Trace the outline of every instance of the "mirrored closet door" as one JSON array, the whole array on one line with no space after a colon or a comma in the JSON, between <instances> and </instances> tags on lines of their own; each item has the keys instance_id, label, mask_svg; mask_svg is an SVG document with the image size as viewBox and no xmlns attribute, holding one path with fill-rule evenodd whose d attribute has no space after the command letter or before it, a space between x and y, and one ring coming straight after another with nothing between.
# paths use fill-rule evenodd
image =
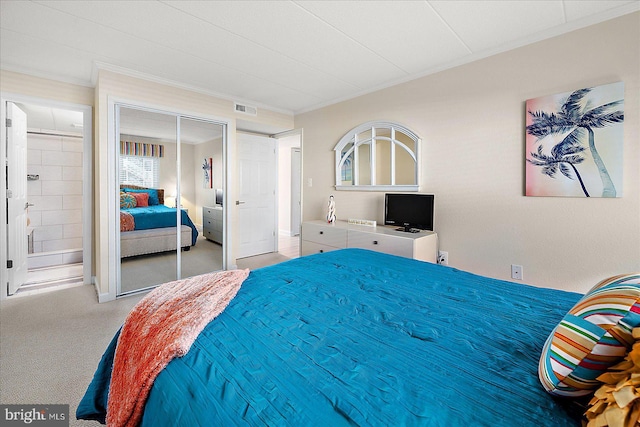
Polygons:
<instances>
[{"instance_id":1,"label":"mirrored closet door","mask_svg":"<svg viewBox=\"0 0 640 427\"><path fill-rule=\"evenodd\" d=\"M222 212L221 196L224 185L224 164L223 157L225 134L224 124L130 106L116 105L116 133L119 143L117 161L120 205L120 230L119 234L120 276L118 296L153 287L165 282L223 269ZM220 238L214 238L206 232L212 228L210 216L214 213L219 213L215 227L220 230Z\"/></svg>"},{"instance_id":2,"label":"mirrored closet door","mask_svg":"<svg viewBox=\"0 0 640 427\"><path fill-rule=\"evenodd\" d=\"M182 278L223 269L223 208L222 204L224 171L223 151L224 141L224 126L213 122L181 117L180 122L181 137L180 164L180 201L183 216L188 215L194 223L198 224L197 242L187 251L182 251L180 259L180 272Z\"/></svg>"}]
</instances>

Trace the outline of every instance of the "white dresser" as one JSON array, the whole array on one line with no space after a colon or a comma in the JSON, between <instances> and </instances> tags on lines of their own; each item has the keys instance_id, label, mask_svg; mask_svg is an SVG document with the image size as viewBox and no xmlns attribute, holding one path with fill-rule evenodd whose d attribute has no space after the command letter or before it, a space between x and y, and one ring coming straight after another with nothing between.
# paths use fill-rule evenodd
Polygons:
<instances>
[{"instance_id":1,"label":"white dresser","mask_svg":"<svg viewBox=\"0 0 640 427\"><path fill-rule=\"evenodd\" d=\"M222 207L211 207L203 206L203 233L204 237L214 242L221 244L223 243L223 211Z\"/></svg>"},{"instance_id":2,"label":"white dresser","mask_svg":"<svg viewBox=\"0 0 640 427\"><path fill-rule=\"evenodd\" d=\"M302 227L302 255L324 252L344 248L362 248L429 262L436 263L437 255L437 233L428 231L423 231L416 233L410 233L395 230L397 227L384 226L368 227L370 226L351 225L344 221L337 221L333 224L329 224L324 220L303 222Z\"/></svg>"}]
</instances>

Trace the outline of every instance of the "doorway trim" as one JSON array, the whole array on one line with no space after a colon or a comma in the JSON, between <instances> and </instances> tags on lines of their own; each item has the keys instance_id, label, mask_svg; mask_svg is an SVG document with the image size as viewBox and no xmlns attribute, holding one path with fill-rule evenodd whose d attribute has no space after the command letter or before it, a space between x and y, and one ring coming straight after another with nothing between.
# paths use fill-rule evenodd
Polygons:
<instances>
[{"instance_id":1,"label":"doorway trim","mask_svg":"<svg viewBox=\"0 0 640 427\"><path fill-rule=\"evenodd\" d=\"M114 96L107 96L107 153L108 175L107 189L108 229L108 276L117 280L110 280L107 293L97 295L100 303L110 301L120 297L118 293L120 277L119 225L119 197L116 201L117 191L117 160L119 153L119 145L117 141L116 124L116 106L136 108L184 118L214 122L223 126L223 153L225 176L223 191L227 202L232 186L232 176L230 170L229 150L231 126L236 124L232 119L188 111L178 108ZM224 203L223 208L223 269L235 268L230 261L230 257L233 252L233 244L231 236L228 203ZM121 296L125 297L132 294L132 292ZM147 291L147 288L139 292Z\"/></svg>"},{"instance_id":2,"label":"doorway trim","mask_svg":"<svg viewBox=\"0 0 640 427\"><path fill-rule=\"evenodd\" d=\"M299 236L301 233L302 191L301 181L302 171L302 159L301 146L291 148L291 189L292 187L291 195L291 213L290 217L291 225L290 227L291 231L291 236ZM297 194L294 200L293 194L295 189L297 189ZM297 175L293 173L297 170ZM297 156L293 155L297 152ZM296 212L299 215L295 215Z\"/></svg>"},{"instance_id":3,"label":"doorway trim","mask_svg":"<svg viewBox=\"0 0 640 427\"><path fill-rule=\"evenodd\" d=\"M290 136L299 135L300 165L300 176L299 174L300 181L299 186L300 196L300 216L298 219L300 224L302 224L303 220L304 191L303 179L304 175L304 132L303 128L296 128L289 130L270 135L272 137L278 139ZM301 243L301 232L298 236Z\"/></svg>"},{"instance_id":4,"label":"doorway trim","mask_svg":"<svg viewBox=\"0 0 640 427\"><path fill-rule=\"evenodd\" d=\"M7 163L6 153L7 149L6 106L7 102L30 104L47 107L81 112L83 116L83 128L82 132L83 142L83 242L83 284L93 284L92 270L94 262L92 249L93 245L93 190L92 186L93 172L93 107L89 105L71 103L6 92L0 92L0 164L4 167ZM6 209L7 205L6 182L6 175L3 171L0 189L0 199L2 199L0 210L0 259L6 260L8 256L7 250ZM9 276L6 262L0 265L0 300L8 297L7 285Z\"/></svg>"}]
</instances>

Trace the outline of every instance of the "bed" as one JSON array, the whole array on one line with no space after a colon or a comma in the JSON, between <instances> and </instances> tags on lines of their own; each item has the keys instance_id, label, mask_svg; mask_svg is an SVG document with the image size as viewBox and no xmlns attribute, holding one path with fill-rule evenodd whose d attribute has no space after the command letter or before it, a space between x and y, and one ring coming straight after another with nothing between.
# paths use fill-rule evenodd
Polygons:
<instances>
[{"instance_id":1,"label":"bed","mask_svg":"<svg viewBox=\"0 0 640 427\"><path fill-rule=\"evenodd\" d=\"M149 391L139 426L279 425L308 426L370 425L481 426L577 426L584 407L575 401L555 397L545 391L537 378L540 353L555 325L583 295L574 293L535 287L487 278L444 266L358 249L346 249L294 259L280 264L251 271L227 307L201 331L186 354L170 361L158 374ZM117 332L105 353L77 411L77 418L105 421L111 376L118 339Z\"/></svg>"},{"instance_id":2,"label":"bed","mask_svg":"<svg viewBox=\"0 0 640 427\"><path fill-rule=\"evenodd\" d=\"M132 185L120 185L120 192L121 205L120 214L121 258L129 257L174 250L177 248L176 233L176 209L164 206L164 189L154 189ZM181 210L180 243L181 248L188 250L197 243L198 231L186 210Z\"/></svg>"}]
</instances>

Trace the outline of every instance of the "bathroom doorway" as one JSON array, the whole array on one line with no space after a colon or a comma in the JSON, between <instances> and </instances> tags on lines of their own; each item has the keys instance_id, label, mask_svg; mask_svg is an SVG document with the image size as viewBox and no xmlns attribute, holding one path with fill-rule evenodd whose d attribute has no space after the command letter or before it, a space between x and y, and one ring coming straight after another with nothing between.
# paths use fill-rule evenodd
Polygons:
<instances>
[{"instance_id":1,"label":"bathroom doorway","mask_svg":"<svg viewBox=\"0 0 640 427\"><path fill-rule=\"evenodd\" d=\"M3 112L18 111L27 119L23 130L27 151L19 155L12 153L12 139L7 137L7 206L11 205L13 192L10 187L15 186L23 190L25 198L21 211L21 227L11 227L7 232L7 259L26 259L26 274L12 274L13 263L8 263L8 284L5 295L25 294L84 284L91 283L91 162L91 107L46 102L41 100L16 98L9 100L3 99ZM4 126L11 131L12 123L8 122ZM14 169L20 171L20 176L11 173Z\"/></svg>"}]
</instances>

